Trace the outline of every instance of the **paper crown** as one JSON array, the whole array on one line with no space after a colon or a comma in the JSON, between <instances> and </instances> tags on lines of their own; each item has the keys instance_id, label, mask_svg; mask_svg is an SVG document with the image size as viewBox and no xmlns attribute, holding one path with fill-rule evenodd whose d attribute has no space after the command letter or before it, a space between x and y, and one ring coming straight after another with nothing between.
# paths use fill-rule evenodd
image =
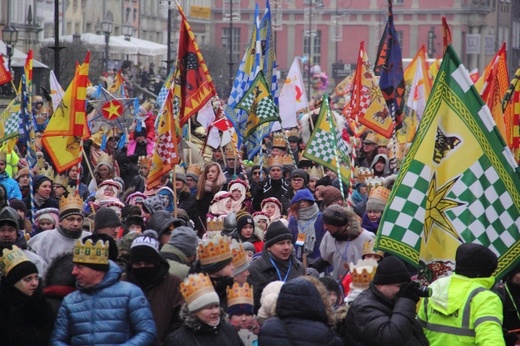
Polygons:
<instances>
[{"instance_id":1,"label":"paper crown","mask_svg":"<svg viewBox=\"0 0 520 346\"><path fill-rule=\"evenodd\" d=\"M267 161L267 166L269 167L278 166L283 167L283 157L278 155L270 155Z\"/></svg>"},{"instance_id":2,"label":"paper crown","mask_svg":"<svg viewBox=\"0 0 520 346\"><path fill-rule=\"evenodd\" d=\"M53 184L61 185L62 186L66 188L68 187L68 185L69 181L67 176L61 174L57 174L50 180L53 180Z\"/></svg>"},{"instance_id":3,"label":"paper crown","mask_svg":"<svg viewBox=\"0 0 520 346\"><path fill-rule=\"evenodd\" d=\"M187 166L186 174L190 174L189 173L193 174L197 176L199 176L203 173L203 169L201 165L195 164L191 164Z\"/></svg>"},{"instance_id":4,"label":"paper crown","mask_svg":"<svg viewBox=\"0 0 520 346\"><path fill-rule=\"evenodd\" d=\"M366 241L365 241L363 245L363 251L362 255L364 256L369 255L377 255L381 257L382 259L384 256L384 252L379 250L377 251L374 250L375 241L371 239Z\"/></svg>"},{"instance_id":5,"label":"paper crown","mask_svg":"<svg viewBox=\"0 0 520 346\"><path fill-rule=\"evenodd\" d=\"M74 186L67 185L66 188L66 190L69 195L71 194L73 195L77 194L77 188L78 187Z\"/></svg>"},{"instance_id":6,"label":"paper crown","mask_svg":"<svg viewBox=\"0 0 520 346\"><path fill-rule=\"evenodd\" d=\"M374 177L367 179L365 182L367 186L367 190L369 191L379 186L383 186L384 180L381 178L377 177Z\"/></svg>"},{"instance_id":7,"label":"paper crown","mask_svg":"<svg viewBox=\"0 0 520 346\"><path fill-rule=\"evenodd\" d=\"M323 176L323 170L320 168L322 167L313 166L315 167L311 167L309 171L308 171L310 179L317 178L317 179L321 179Z\"/></svg>"},{"instance_id":8,"label":"paper crown","mask_svg":"<svg viewBox=\"0 0 520 346\"><path fill-rule=\"evenodd\" d=\"M235 149L231 147L227 147L225 150L225 155L226 159L231 158L232 158L236 159L237 155L236 156L236 151Z\"/></svg>"},{"instance_id":9,"label":"paper crown","mask_svg":"<svg viewBox=\"0 0 520 346\"><path fill-rule=\"evenodd\" d=\"M217 217L212 217L214 218L208 217L207 220L207 230L211 232L221 232L224 228L224 218L221 216Z\"/></svg>"},{"instance_id":10,"label":"paper crown","mask_svg":"<svg viewBox=\"0 0 520 346\"><path fill-rule=\"evenodd\" d=\"M7 154L5 152L1 151L0 152L0 161L7 162L7 158L6 160Z\"/></svg>"},{"instance_id":11,"label":"paper crown","mask_svg":"<svg viewBox=\"0 0 520 346\"><path fill-rule=\"evenodd\" d=\"M224 261L232 258L232 254L230 248L228 238L227 236L216 236L208 241L204 241L199 244L197 252L201 265L207 265Z\"/></svg>"},{"instance_id":12,"label":"paper crown","mask_svg":"<svg viewBox=\"0 0 520 346\"><path fill-rule=\"evenodd\" d=\"M2 256L0 259L0 271L3 277L6 277L13 268L22 262L29 261L27 257L21 249L15 245L13 245L11 250L5 247L2 252Z\"/></svg>"},{"instance_id":13,"label":"paper crown","mask_svg":"<svg viewBox=\"0 0 520 346\"><path fill-rule=\"evenodd\" d=\"M272 147L275 148L273 147L281 148L285 150L287 146L287 144L284 133L282 132L277 132L273 134Z\"/></svg>"},{"instance_id":14,"label":"paper crown","mask_svg":"<svg viewBox=\"0 0 520 346\"><path fill-rule=\"evenodd\" d=\"M151 157L145 156L139 156L138 159L138 166L141 167L150 167L151 163L152 162Z\"/></svg>"},{"instance_id":15,"label":"paper crown","mask_svg":"<svg viewBox=\"0 0 520 346\"><path fill-rule=\"evenodd\" d=\"M351 261L350 266L350 270L352 279L351 288L365 289L369 287L370 282L373 280L378 264L376 260L372 259L366 259L362 260L359 260L355 266Z\"/></svg>"},{"instance_id":16,"label":"paper crown","mask_svg":"<svg viewBox=\"0 0 520 346\"><path fill-rule=\"evenodd\" d=\"M39 175L42 175L50 179L51 181L54 180L55 177L54 170L51 165L47 168L40 168L38 172Z\"/></svg>"},{"instance_id":17,"label":"paper crown","mask_svg":"<svg viewBox=\"0 0 520 346\"><path fill-rule=\"evenodd\" d=\"M73 258L73 263L96 264L108 264L109 256L109 245L108 241L103 242L102 240L99 240L94 244L91 239L88 239L83 243L80 239L76 239L74 247Z\"/></svg>"},{"instance_id":18,"label":"paper crown","mask_svg":"<svg viewBox=\"0 0 520 346\"><path fill-rule=\"evenodd\" d=\"M179 287L181 293L184 298L187 305L189 306L204 295L209 294L216 294L213 286L209 277L202 273L197 274L192 274L185 278L181 283Z\"/></svg>"},{"instance_id":19,"label":"paper crown","mask_svg":"<svg viewBox=\"0 0 520 346\"><path fill-rule=\"evenodd\" d=\"M35 168L37 168L39 174L39 170L44 169L47 164L43 156L39 156L38 158L37 156L37 162L36 160Z\"/></svg>"},{"instance_id":20,"label":"paper crown","mask_svg":"<svg viewBox=\"0 0 520 346\"><path fill-rule=\"evenodd\" d=\"M231 246L232 258L232 262L235 268L239 268L245 265L248 261L247 255L244 249L242 244L237 242L234 239Z\"/></svg>"},{"instance_id":21,"label":"paper crown","mask_svg":"<svg viewBox=\"0 0 520 346\"><path fill-rule=\"evenodd\" d=\"M290 165L290 166L294 165L294 163L293 156L288 154L282 156L282 161L283 165Z\"/></svg>"},{"instance_id":22,"label":"paper crown","mask_svg":"<svg viewBox=\"0 0 520 346\"><path fill-rule=\"evenodd\" d=\"M369 197L367 198L371 199L373 198L378 199L384 202L385 204L388 200L389 195L391 191L383 186L377 186L370 189Z\"/></svg>"},{"instance_id":23,"label":"paper crown","mask_svg":"<svg viewBox=\"0 0 520 346\"><path fill-rule=\"evenodd\" d=\"M358 183L364 183L368 180L373 178L373 171L370 169L366 167L361 167L359 166L355 168L354 174Z\"/></svg>"},{"instance_id":24,"label":"paper crown","mask_svg":"<svg viewBox=\"0 0 520 346\"><path fill-rule=\"evenodd\" d=\"M82 210L83 208L83 202L82 198L78 195L74 193L75 194L70 194L66 197L62 196L60 199L59 204L60 213L62 213L67 210L73 209L77 209Z\"/></svg>"},{"instance_id":25,"label":"paper crown","mask_svg":"<svg viewBox=\"0 0 520 346\"><path fill-rule=\"evenodd\" d=\"M389 139L384 137L380 137L382 138L379 138L377 143L378 147L387 147L389 143Z\"/></svg>"},{"instance_id":26,"label":"paper crown","mask_svg":"<svg viewBox=\"0 0 520 346\"><path fill-rule=\"evenodd\" d=\"M108 154L103 152L99 157L97 161L96 167L98 167L102 164L108 165L108 166L112 168L113 166L113 160L112 156Z\"/></svg>"},{"instance_id":27,"label":"paper crown","mask_svg":"<svg viewBox=\"0 0 520 346\"><path fill-rule=\"evenodd\" d=\"M254 305L253 295L253 291L251 286L247 283L240 285L239 283L235 282L230 288L229 285L226 289L228 307L235 305L244 304Z\"/></svg>"},{"instance_id":28,"label":"paper crown","mask_svg":"<svg viewBox=\"0 0 520 346\"><path fill-rule=\"evenodd\" d=\"M300 137L300 134L297 128L292 128L292 129L285 131L286 135L288 138L291 137Z\"/></svg>"}]
</instances>

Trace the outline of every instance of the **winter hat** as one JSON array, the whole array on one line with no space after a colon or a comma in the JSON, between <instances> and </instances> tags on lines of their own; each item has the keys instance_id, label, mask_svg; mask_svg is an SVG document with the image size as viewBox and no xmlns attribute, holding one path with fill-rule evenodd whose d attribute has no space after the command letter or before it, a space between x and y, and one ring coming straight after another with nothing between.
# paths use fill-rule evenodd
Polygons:
<instances>
[{"instance_id":1,"label":"winter hat","mask_svg":"<svg viewBox=\"0 0 520 346\"><path fill-rule=\"evenodd\" d=\"M99 209L95 214L94 223L95 231L106 227L121 227L121 222L116 212L112 209L108 207L103 207Z\"/></svg>"},{"instance_id":2,"label":"winter hat","mask_svg":"<svg viewBox=\"0 0 520 346\"><path fill-rule=\"evenodd\" d=\"M198 238L196 232L192 228L185 226L181 226L176 228L175 228L168 243L169 244L175 247L185 254L188 257L195 256L197 252Z\"/></svg>"},{"instance_id":3,"label":"winter hat","mask_svg":"<svg viewBox=\"0 0 520 346\"><path fill-rule=\"evenodd\" d=\"M277 243L281 241L288 240L293 240L292 234L288 228L280 221L276 221L271 223L266 231L264 240L266 245L264 245L266 249Z\"/></svg>"},{"instance_id":4,"label":"winter hat","mask_svg":"<svg viewBox=\"0 0 520 346\"><path fill-rule=\"evenodd\" d=\"M148 196L143 202L143 207L148 213L153 214L158 211L163 210L164 210L165 207L160 197L156 195L152 196Z\"/></svg>"},{"instance_id":5,"label":"winter hat","mask_svg":"<svg viewBox=\"0 0 520 346\"><path fill-rule=\"evenodd\" d=\"M284 283L283 281L273 281L268 284L262 291L260 301L260 308L257 315L260 319L264 320L268 318L276 316L276 305L281 288Z\"/></svg>"},{"instance_id":6,"label":"winter hat","mask_svg":"<svg viewBox=\"0 0 520 346\"><path fill-rule=\"evenodd\" d=\"M148 221L148 227L158 233L159 237L167 230L172 230L176 227L183 226L183 220L174 217L170 212L163 210L159 210L152 215Z\"/></svg>"},{"instance_id":7,"label":"winter hat","mask_svg":"<svg viewBox=\"0 0 520 346\"><path fill-rule=\"evenodd\" d=\"M461 275L471 278L482 277L490 277L496 269L498 264L497 256L490 249L479 244L471 243L463 243L457 248L455 258L456 263L455 266L455 273Z\"/></svg>"},{"instance_id":8,"label":"winter hat","mask_svg":"<svg viewBox=\"0 0 520 346\"><path fill-rule=\"evenodd\" d=\"M27 208L24 202L18 199L14 198L9 200L9 206L16 210L20 210L24 212L25 213L27 213Z\"/></svg>"},{"instance_id":9,"label":"winter hat","mask_svg":"<svg viewBox=\"0 0 520 346\"><path fill-rule=\"evenodd\" d=\"M329 206L323 211L322 216L323 223L331 225L338 227L346 226L348 223L348 215L346 209L343 207L336 204Z\"/></svg>"},{"instance_id":10,"label":"winter hat","mask_svg":"<svg viewBox=\"0 0 520 346\"><path fill-rule=\"evenodd\" d=\"M1 209L0 210L0 225L9 224L17 228L18 230L18 222L19 216L17 212L14 208L7 206Z\"/></svg>"},{"instance_id":11,"label":"winter hat","mask_svg":"<svg viewBox=\"0 0 520 346\"><path fill-rule=\"evenodd\" d=\"M60 210L56 208L50 207L48 208L44 208L39 210L34 213L34 217L35 221L37 221L41 220L43 215L47 215L51 217L51 221L53 222L55 226L59 223ZM48 219L47 216L43 219Z\"/></svg>"},{"instance_id":12,"label":"winter hat","mask_svg":"<svg viewBox=\"0 0 520 346\"><path fill-rule=\"evenodd\" d=\"M2 275L2 283L13 285L29 274L39 273L36 265L29 260L22 250L15 245L11 248L4 248L1 253L0 262L0 271Z\"/></svg>"},{"instance_id":13,"label":"winter hat","mask_svg":"<svg viewBox=\"0 0 520 346\"><path fill-rule=\"evenodd\" d=\"M50 213L43 213L45 214L40 214L35 220L36 223L38 223L43 220L47 220L52 222L55 226L56 224L55 219L53 217Z\"/></svg>"},{"instance_id":14,"label":"winter hat","mask_svg":"<svg viewBox=\"0 0 520 346\"><path fill-rule=\"evenodd\" d=\"M291 173L291 179L297 177L299 177L303 179L304 181L304 185L307 185L309 181L309 175L305 170L301 169L294 169Z\"/></svg>"},{"instance_id":15,"label":"winter hat","mask_svg":"<svg viewBox=\"0 0 520 346\"><path fill-rule=\"evenodd\" d=\"M227 236L217 236L209 240L206 240L199 244L198 247L197 252L200 263L201 271L208 274L216 273L217 272L228 265L232 260L232 254Z\"/></svg>"},{"instance_id":16,"label":"winter hat","mask_svg":"<svg viewBox=\"0 0 520 346\"><path fill-rule=\"evenodd\" d=\"M220 304L219 296L217 295L209 277L206 274L201 273L197 274L191 274L186 277L180 285L179 289L185 300L188 310L193 313L213 304Z\"/></svg>"},{"instance_id":17,"label":"winter hat","mask_svg":"<svg viewBox=\"0 0 520 346\"><path fill-rule=\"evenodd\" d=\"M301 189L296 192L293 198L290 203L292 205L301 201L305 200L315 202L315 199L309 189Z\"/></svg>"},{"instance_id":18,"label":"winter hat","mask_svg":"<svg viewBox=\"0 0 520 346\"><path fill-rule=\"evenodd\" d=\"M317 181L315 187L322 185L320 186L328 186L332 185L332 182L329 176L325 176L321 178Z\"/></svg>"},{"instance_id":19,"label":"winter hat","mask_svg":"<svg viewBox=\"0 0 520 346\"><path fill-rule=\"evenodd\" d=\"M335 202L343 199L343 197L340 190L337 188L333 186L325 186L321 191L320 189L320 194L323 198L322 203L322 205L326 207L329 206Z\"/></svg>"},{"instance_id":20,"label":"winter hat","mask_svg":"<svg viewBox=\"0 0 520 346\"><path fill-rule=\"evenodd\" d=\"M257 221L262 219L264 220L268 223L270 222L270 218L269 217L265 212L259 211L258 212L254 212L252 216L255 223L259 222Z\"/></svg>"},{"instance_id":21,"label":"winter hat","mask_svg":"<svg viewBox=\"0 0 520 346\"><path fill-rule=\"evenodd\" d=\"M252 225L252 226L254 230L255 224L254 220L250 213L249 213L245 211L241 210L237 213L236 217L237 223L236 229L239 234L240 232L244 226L249 225L247 224Z\"/></svg>"},{"instance_id":22,"label":"winter hat","mask_svg":"<svg viewBox=\"0 0 520 346\"><path fill-rule=\"evenodd\" d=\"M145 137L147 136L147 131L145 127L143 125L139 131L136 130L134 133L134 137L136 138L140 136Z\"/></svg>"},{"instance_id":23,"label":"winter hat","mask_svg":"<svg viewBox=\"0 0 520 346\"><path fill-rule=\"evenodd\" d=\"M49 178L43 175L37 175L33 177L33 190L36 192L43 182L48 181L52 184L52 180Z\"/></svg>"},{"instance_id":24,"label":"winter hat","mask_svg":"<svg viewBox=\"0 0 520 346\"><path fill-rule=\"evenodd\" d=\"M144 228L145 226L143 217L140 215L129 215L126 219L124 223L125 225L125 229L128 230L133 225L137 225L141 227L141 231L145 229Z\"/></svg>"},{"instance_id":25,"label":"winter hat","mask_svg":"<svg viewBox=\"0 0 520 346\"><path fill-rule=\"evenodd\" d=\"M244 251L249 252L253 255L256 253L256 250L253 244L254 243L248 242L242 242L242 244Z\"/></svg>"},{"instance_id":26,"label":"winter hat","mask_svg":"<svg viewBox=\"0 0 520 346\"><path fill-rule=\"evenodd\" d=\"M159 253L159 243L157 233L153 230L146 230L139 236L134 239L130 247L130 260L132 263L141 261L154 264L155 265L159 264L161 260L161 257Z\"/></svg>"},{"instance_id":27,"label":"winter hat","mask_svg":"<svg viewBox=\"0 0 520 346\"><path fill-rule=\"evenodd\" d=\"M230 287L226 287L227 301L227 307L226 312L229 316L236 315L240 315L245 313L250 315L254 315L254 308L253 291L251 286L247 282L242 285L236 282Z\"/></svg>"},{"instance_id":28,"label":"winter hat","mask_svg":"<svg viewBox=\"0 0 520 346\"><path fill-rule=\"evenodd\" d=\"M123 236L123 238L118 241L118 250L121 251L125 251L128 253L130 252L130 248L132 243L134 239L141 235L141 233L135 232L132 231Z\"/></svg>"},{"instance_id":29,"label":"winter hat","mask_svg":"<svg viewBox=\"0 0 520 346\"><path fill-rule=\"evenodd\" d=\"M373 283L379 285L384 285L402 283L411 281L411 277L409 272L405 265L401 260L394 256L390 256L385 258L379 263L374 276Z\"/></svg>"},{"instance_id":30,"label":"winter hat","mask_svg":"<svg viewBox=\"0 0 520 346\"><path fill-rule=\"evenodd\" d=\"M186 185L187 183L187 179L185 174L180 173L177 173L176 172L175 177L177 181L181 181L185 183Z\"/></svg>"},{"instance_id":31,"label":"winter hat","mask_svg":"<svg viewBox=\"0 0 520 346\"><path fill-rule=\"evenodd\" d=\"M21 179L19 178L25 175L30 175L30 172L28 167L24 167L21 169L19 169L16 175L15 180L19 181L17 180Z\"/></svg>"}]
</instances>

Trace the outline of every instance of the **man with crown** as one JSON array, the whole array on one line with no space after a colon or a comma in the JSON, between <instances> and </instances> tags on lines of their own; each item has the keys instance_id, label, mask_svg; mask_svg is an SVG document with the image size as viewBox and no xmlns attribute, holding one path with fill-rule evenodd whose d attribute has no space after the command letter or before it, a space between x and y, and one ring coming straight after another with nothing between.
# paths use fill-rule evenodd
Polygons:
<instances>
[{"instance_id":1,"label":"man with crown","mask_svg":"<svg viewBox=\"0 0 520 346\"><path fill-rule=\"evenodd\" d=\"M137 161L138 169L138 174L134 176L130 183L127 187L135 189L133 191L144 192L146 189L147 181L147 177L150 171L151 161L151 157L145 156L140 156Z\"/></svg>"},{"instance_id":2,"label":"man with crown","mask_svg":"<svg viewBox=\"0 0 520 346\"><path fill-rule=\"evenodd\" d=\"M95 243L90 238L85 241L76 239L73 251L73 259L74 265L72 273L76 278L76 285L79 289L65 297L59 309L51 339L51 345L82 345L121 344L151 346L156 343L157 331L149 303L140 288L128 282L120 281L121 271L117 264L109 260L108 243L100 240Z\"/></svg>"},{"instance_id":3,"label":"man with crown","mask_svg":"<svg viewBox=\"0 0 520 346\"><path fill-rule=\"evenodd\" d=\"M72 251L75 239L81 239L91 234L82 230L84 217L83 210L83 201L78 195L70 194L65 198L60 199L59 210L60 210L59 221L59 225L54 229L39 233L28 241L28 245L32 251L41 256L47 263L51 263L54 258L61 254Z\"/></svg>"},{"instance_id":4,"label":"man with crown","mask_svg":"<svg viewBox=\"0 0 520 346\"><path fill-rule=\"evenodd\" d=\"M22 200L22 195L19 187L17 181L10 177L6 171L7 159L6 153L0 150L0 184L4 186L7 193L7 200L14 198Z\"/></svg>"}]
</instances>

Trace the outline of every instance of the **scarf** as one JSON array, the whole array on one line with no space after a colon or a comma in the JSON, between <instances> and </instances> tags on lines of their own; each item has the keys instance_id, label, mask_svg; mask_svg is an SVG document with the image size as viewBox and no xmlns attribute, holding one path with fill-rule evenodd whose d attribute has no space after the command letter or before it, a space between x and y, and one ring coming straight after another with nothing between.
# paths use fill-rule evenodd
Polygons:
<instances>
[{"instance_id":1,"label":"scarf","mask_svg":"<svg viewBox=\"0 0 520 346\"><path fill-rule=\"evenodd\" d=\"M298 212L297 224L298 228L298 233L305 233L305 241L303 249L308 256L314 251L314 247L316 243L315 225L315 221L318 215L319 211L317 204L315 203L308 207L299 209Z\"/></svg>"},{"instance_id":2,"label":"scarf","mask_svg":"<svg viewBox=\"0 0 520 346\"><path fill-rule=\"evenodd\" d=\"M376 234L379 226L380 220L373 222L368 218L368 214L366 212L363 214L362 221L362 228L363 228L375 234Z\"/></svg>"},{"instance_id":3,"label":"scarf","mask_svg":"<svg viewBox=\"0 0 520 346\"><path fill-rule=\"evenodd\" d=\"M48 199L46 198L41 197L38 193L34 193L34 202L36 206L40 206Z\"/></svg>"}]
</instances>

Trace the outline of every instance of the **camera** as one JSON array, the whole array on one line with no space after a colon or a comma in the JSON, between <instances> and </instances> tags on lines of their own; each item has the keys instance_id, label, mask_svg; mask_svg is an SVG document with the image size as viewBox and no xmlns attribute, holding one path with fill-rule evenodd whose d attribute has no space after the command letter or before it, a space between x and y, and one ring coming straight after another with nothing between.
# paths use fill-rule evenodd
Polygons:
<instances>
[{"instance_id":1,"label":"camera","mask_svg":"<svg viewBox=\"0 0 520 346\"><path fill-rule=\"evenodd\" d=\"M432 289L430 287L426 286L421 286L417 288L417 292L419 297L431 297L432 293Z\"/></svg>"}]
</instances>

